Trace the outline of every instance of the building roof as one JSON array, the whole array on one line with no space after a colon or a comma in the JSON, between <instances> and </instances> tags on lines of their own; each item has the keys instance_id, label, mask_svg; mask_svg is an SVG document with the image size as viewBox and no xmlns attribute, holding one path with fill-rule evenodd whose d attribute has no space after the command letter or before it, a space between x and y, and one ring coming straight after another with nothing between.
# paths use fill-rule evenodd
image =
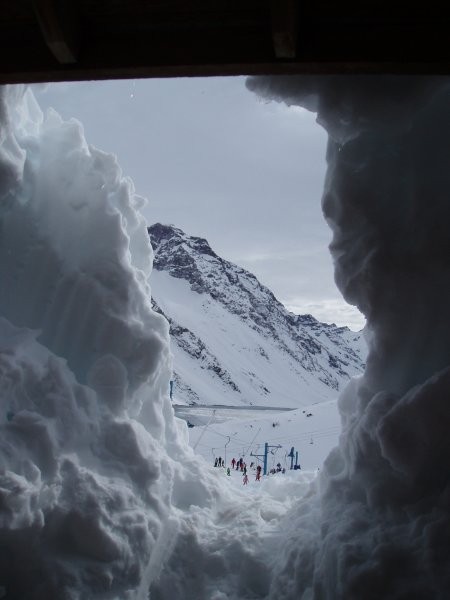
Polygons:
<instances>
[{"instance_id":1,"label":"building roof","mask_svg":"<svg viewBox=\"0 0 450 600\"><path fill-rule=\"evenodd\" d=\"M0 0L0 82L26 82L162 76L178 76L277 73L450 73L449 21L441 2L418 3L378 0L57 0Z\"/></svg>"}]
</instances>

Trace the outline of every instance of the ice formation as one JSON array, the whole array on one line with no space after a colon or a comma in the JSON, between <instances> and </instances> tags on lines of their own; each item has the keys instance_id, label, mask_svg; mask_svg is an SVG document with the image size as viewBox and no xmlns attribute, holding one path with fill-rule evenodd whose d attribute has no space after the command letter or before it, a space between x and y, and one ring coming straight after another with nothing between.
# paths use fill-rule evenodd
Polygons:
<instances>
[{"instance_id":1,"label":"ice formation","mask_svg":"<svg viewBox=\"0 0 450 600\"><path fill-rule=\"evenodd\" d=\"M327 154L328 168L323 197L323 211L333 231L331 250L335 265L336 281L346 299L360 308L367 318L370 334L369 354L365 376L352 382L340 399L343 430L338 448L329 455L320 482L320 491L291 511L285 539L281 536L282 553L275 562L269 597L275 599L445 599L450 591L450 486L448 471L450 456L450 318L448 308L450 304L450 82L447 78L343 77L283 77L250 79L247 86L266 98L318 111L318 120L330 133Z\"/></svg>"}]
</instances>

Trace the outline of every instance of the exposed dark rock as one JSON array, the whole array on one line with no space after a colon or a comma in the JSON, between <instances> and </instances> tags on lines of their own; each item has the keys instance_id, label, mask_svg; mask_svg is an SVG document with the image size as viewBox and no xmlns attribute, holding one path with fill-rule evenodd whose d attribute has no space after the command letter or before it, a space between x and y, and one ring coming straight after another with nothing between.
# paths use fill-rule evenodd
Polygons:
<instances>
[{"instance_id":1,"label":"exposed dark rock","mask_svg":"<svg viewBox=\"0 0 450 600\"><path fill-rule=\"evenodd\" d=\"M286 310L269 289L259 283L254 275L218 256L204 238L187 236L181 229L158 223L147 228L154 251L154 269L165 272L173 277L187 281L192 291L209 298L256 331L264 339L269 340L294 361L299 374L305 371L315 374L317 379L333 390L338 390L343 381L356 372L361 372L364 365L359 351L361 334L352 332L347 328L320 322L311 315L296 315ZM234 391L239 392L239 387L233 379L233 374L224 369L214 352L214 348L208 348L204 342L180 323L176 323L166 315L170 323L172 337L182 349L201 363L201 367L210 371ZM261 346L255 350L268 361L268 355ZM261 381L258 388L264 393L272 393Z\"/></svg>"}]
</instances>

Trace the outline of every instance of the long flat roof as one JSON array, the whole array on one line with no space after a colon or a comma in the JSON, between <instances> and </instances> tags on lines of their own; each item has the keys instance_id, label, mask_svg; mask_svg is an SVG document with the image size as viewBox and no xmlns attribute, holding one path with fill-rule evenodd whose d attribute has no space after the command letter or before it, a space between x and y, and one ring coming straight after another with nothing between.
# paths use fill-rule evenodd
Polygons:
<instances>
[{"instance_id":1,"label":"long flat roof","mask_svg":"<svg viewBox=\"0 0 450 600\"><path fill-rule=\"evenodd\" d=\"M363 0L81 0L0 0L0 83L119 78L226 75L269 73L341 74L347 73L450 74L449 21L443 3L431 0L416 7L412 2Z\"/></svg>"}]
</instances>

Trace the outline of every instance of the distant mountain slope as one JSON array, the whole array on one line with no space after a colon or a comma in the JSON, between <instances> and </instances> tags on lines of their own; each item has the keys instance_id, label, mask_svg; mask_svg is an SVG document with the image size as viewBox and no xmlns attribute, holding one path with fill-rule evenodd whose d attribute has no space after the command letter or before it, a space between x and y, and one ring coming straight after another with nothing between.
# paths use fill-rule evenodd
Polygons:
<instances>
[{"instance_id":1,"label":"distant mountain slope","mask_svg":"<svg viewBox=\"0 0 450 600\"><path fill-rule=\"evenodd\" d=\"M154 308L164 314L170 323L175 377L174 401L187 403L300 407L334 398L350 377L362 372L365 351L361 333L355 333L344 327L320 323L310 315L295 315L286 310L269 289L261 284L251 273L217 256L205 239L189 236L179 229L158 223L148 228L155 255L151 280Z\"/></svg>"}]
</instances>

